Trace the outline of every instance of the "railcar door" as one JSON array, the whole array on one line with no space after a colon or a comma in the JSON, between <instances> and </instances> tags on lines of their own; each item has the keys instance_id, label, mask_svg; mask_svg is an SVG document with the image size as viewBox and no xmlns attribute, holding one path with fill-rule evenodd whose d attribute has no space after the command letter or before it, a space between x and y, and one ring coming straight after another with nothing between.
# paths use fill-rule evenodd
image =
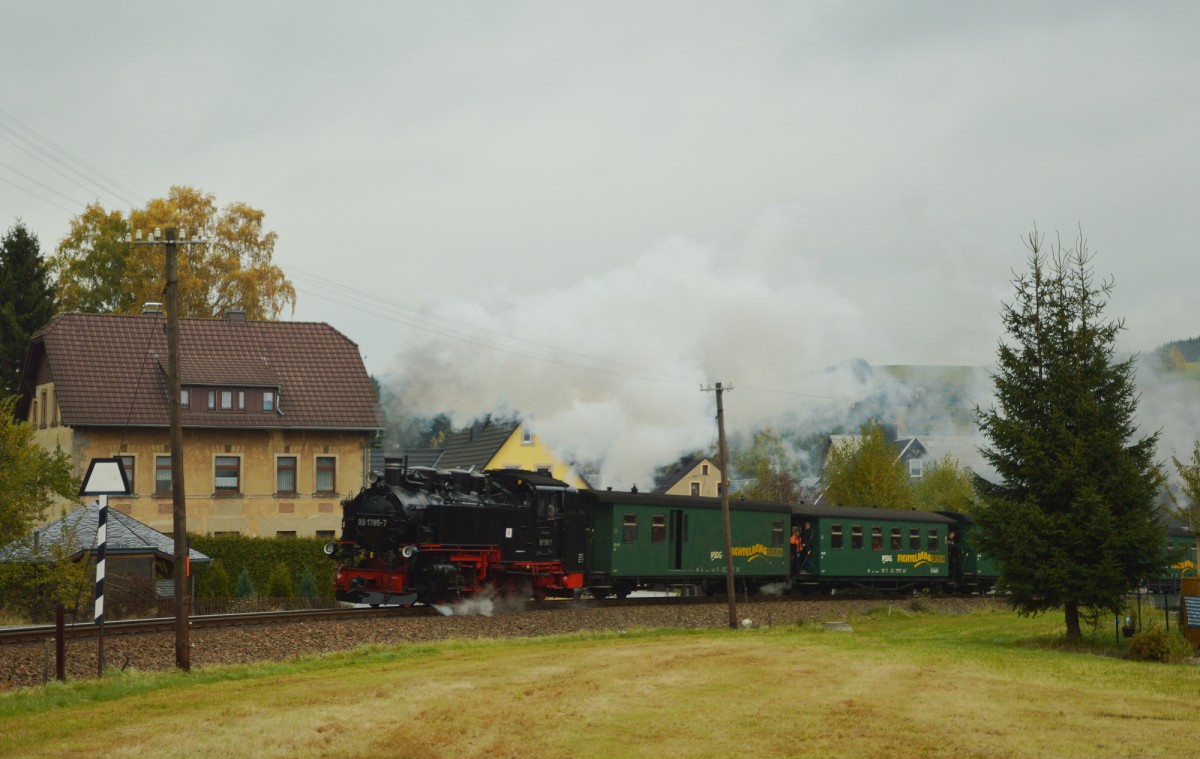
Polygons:
<instances>
[{"instance_id":1,"label":"railcar door","mask_svg":"<svg viewBox=\"0 0 1200 759\"><path fill-rule=\"evenodd\" d=\"M683 557L684 545L687 541L687 519L682 510L670 510L669 535L668 539L670 552L670 569L680 571L683 567Z\"/></svg>"}]
</instances>

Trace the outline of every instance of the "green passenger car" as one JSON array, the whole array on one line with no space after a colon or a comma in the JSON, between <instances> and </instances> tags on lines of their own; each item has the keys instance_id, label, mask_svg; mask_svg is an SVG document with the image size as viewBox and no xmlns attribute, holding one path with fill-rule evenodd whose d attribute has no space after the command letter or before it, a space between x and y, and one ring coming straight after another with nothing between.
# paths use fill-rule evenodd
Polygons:
<instances>
[{"instance_id":1,"label":"green passenger car","mask_svg":"<svg viewBox=\"0 0 1200 759\"><path fill-rule=\"evenodd\" d=\"M945 585L950 577L951 565L947 542L948 533L956 523L944 515L928 512L848 507L796 506L793 521L802 527L808 523L813 545L803 571L796 579L797 589L813 588L912 589Z\"/></svg>"},{"instance_id":2,"label":"green passenger car","mask_svg":"<svg viewBox=\"0 0 1200 759\"><path fill-rule=\"evenodd\" d=\"M726 573L721 499L589 490L580 495L590 501L592 522L591 557L586 583L595 595L625 595L634 590L688 585L704 592L724 592ZM733 498L730 503L733 567L739 591L756 592L764 585L786 581L790 567L789 543L791 508L787 505Z\"/></svg>"}]
</instances>

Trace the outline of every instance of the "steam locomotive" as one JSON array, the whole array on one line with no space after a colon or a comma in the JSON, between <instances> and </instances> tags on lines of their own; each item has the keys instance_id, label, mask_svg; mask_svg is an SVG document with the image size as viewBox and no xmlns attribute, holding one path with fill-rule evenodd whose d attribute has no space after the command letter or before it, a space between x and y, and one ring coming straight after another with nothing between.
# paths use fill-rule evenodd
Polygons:
<instances>
[{"instance_id":1,"label":"steam locomotive","mask_svg":"<svg viewBox=\"0 0 1200 759\"><path fill-rule=\"evenodd\" d=\"M492 470L482 473L406 466L404 461L389 460L384 474L375 474L356 497L343 501L342 535L324 549L339 565L334 582L338 600L374 605L436 604L485 594L534 598L625 595L640 589L678 588L694 594L723 594L727 588L722 506L720 499L631 492L579 491L548 475L520 470ZM730 502L731 553L738 592L827 592L841 588L892 590L946 589L986 591L997 578L990 561L969 547L967 517L960 514L796 505L736 498ZM788 541L793 528L802 530L808 545L802 561L794 557Z\"/></svg>"}]
</instances>

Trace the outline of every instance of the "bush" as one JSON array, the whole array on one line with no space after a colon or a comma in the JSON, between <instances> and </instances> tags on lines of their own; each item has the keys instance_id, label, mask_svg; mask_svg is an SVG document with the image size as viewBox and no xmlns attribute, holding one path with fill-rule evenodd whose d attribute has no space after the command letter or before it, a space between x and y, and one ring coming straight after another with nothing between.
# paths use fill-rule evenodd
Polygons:
<instances>
[{"instance_id":1,"label":"bush","mask_svg":"<svg viewBox=\"0 0 1200 759\"><path fill-rule=\"evenodd\" d=\"M314 599L319 597L315 578L311 570L306 570L301 578L297 595L302 598Z\"/></svg>"},{"instance_id":2,"label":"bush","mask_svg":"<svg viewBox=\"0 0 1200 759\"><path fill-rule=\"evenodd\" d=\"M324 554L323 549L326 539L301 537L275 538L254 538L238 535L193 535L189 535L190 546L223 563L230 572L233 567L247 568L256 588L266 588L271 574L279 563L286 564L293 579L301 576L307 571L312 571L319 597L328 598L333 597L333 581L337 563Z\"/></svg>"},{"instance_id":3,"label":"bush","mask_svg":"<svg viewBox=\"0 0 1200 759\"><path fill-rule=\"evenodd\" d=\"M248 569L244 567L238 577L234 595L238 598L251 598L257 595L255 584Z\"/></svg>"},{"instance_id":4,"label":"bush","mask_svg":"<svg viewBox=\"0 0 1200 759\"><path fill-rule=\"evenodd\" d=\"M268 580L266 595L271 598L291 598L294 594L294 588L290 572L287 565L281 562L274 567Z\"/></svg>"},{"instance_id":5,"label":"bush","mask_svg":"<svg viewBox=\"0 0 1200 759\"><path fill-rule=\"evenodd\" d=\"M1131 636L1128 658L1138 661L1157 661L1167 663L1179 663L1185 661L1191 657L1193 653L1190 643L1182 637L1159 628L1151 628Z\"/></svg>"},{"instance_id":6,"label":"bush","mask_svg":"<svg viewBox=\"0 0 1200 759\"><path fill-rule=\"evenodd\" d=\"M228 598L233 596L233 582L223 562L215 559L207 570L197 573L195 581L195 591L198 598Z\"/></svg>"}]
</instances>

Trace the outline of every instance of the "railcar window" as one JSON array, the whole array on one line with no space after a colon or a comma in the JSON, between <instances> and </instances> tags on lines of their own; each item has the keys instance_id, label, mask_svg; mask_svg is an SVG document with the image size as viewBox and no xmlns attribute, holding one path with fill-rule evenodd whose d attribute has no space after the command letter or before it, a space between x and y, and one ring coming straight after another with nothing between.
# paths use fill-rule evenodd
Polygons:
<instances>
[{"instance_id":1,"label":"railcar window","mask_svg":"<svg viewBox=\"0 0 1200 759\"><path fill-rule=\"evenodd\" d=\"M927 550L931 551L935 551L939 550L939 544L940 546L938 530L935 527L928 530L927 545Z\"/></svg>"},{"instance_id":2,"label":"railcar window","mask_svg":"<svg viewBox=\"0 0 1200 759\"><path fill-rule=\"evenodd\" d=\"M915 551L920 549L920 528L910 528L909 535L909 549Z\"/></svg>"},{"instance_id":3,"label":"railcar window","mask_svg":"<svg viewBox=\"0 0 1200 759\"><path fill-rule=\"evenodd\" d=\"M882 532L882 528L877 526L872 528L871 533L871 549L877 551L882 550L883 545Z\"/></svg>"},{"instance_id":4,"label":"railcar window","mask_svg":"<svg viewBox=\"0 0 1200 759\"><path fill-rule=\"evenodd\" d=\"M666 532L666 517L663 515L653 515L651 529L651 542L657 544L665 542Z\"/></svg>"},{"instance_id":5,"label":"railcar window","mask_svg":"<svg viewBox=\"0 0 1200 759\"><path fill-rule=\"evenodd\" d=\"M772 523L772 540L771 544L773 547L784 546L784 522L780 520Z\"/></svg>"},{"instance_id":6,"label":"railcar window","mask_svg":"<svg viewBox=\"0 0 1200 759\"><path fill-rule=\"evenodd\" d=\"M851 548L854 550L861 550L863 547L863 527L860 525L853 525L851 528Z\"/></svg>"},{"instance_id":7,"label":"railcar window","mask_svg":"<svg viewBox=\"0 0 1200 759\"><path fill-rule=\"evenodd\" d=\"M638 539L637 536L637 515L627 514L623 516L622 535L622 543L636 543Z\"/></svg>"},{"instance_id":8,"label":"railcar window","mask_svg":"<svg viewBox=\"0 0 1200 759\"><path fill-rule=\"evenodd\" d=\"M830 543L831 549L842 549L844 546L843 526L839 524L831 525L830 536Z\"/></svg>"},{"instance_id":9,"label":"railcar window","mask_svg":"<svg viewBox=\"0 0 1200 759\"><path fill-rule=\"evenodd\" d=\"M893 551L898 551L902 549L902 537L901 528L897 527L893 527L890 531L890 549Z\"/></svg>"}]
</instances>

